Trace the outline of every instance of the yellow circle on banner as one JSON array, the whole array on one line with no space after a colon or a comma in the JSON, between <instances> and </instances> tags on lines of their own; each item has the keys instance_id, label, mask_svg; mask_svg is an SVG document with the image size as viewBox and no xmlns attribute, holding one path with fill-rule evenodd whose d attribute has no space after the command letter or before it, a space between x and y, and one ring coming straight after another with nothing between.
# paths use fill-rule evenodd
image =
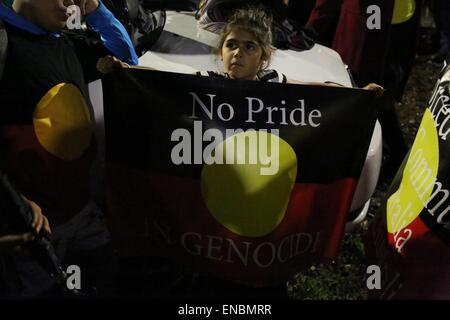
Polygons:
<instances>
[{"instance_id":1,"label":"yellow circle on banner","mask_svg":"<svg viewBox=\"0 0 450 320\"><path fill-rule=\"evenodd\" d=\"M33 124L36 135L41 145L51 154L64 160L73 160L79 158L83 154L90 144L92 136L92 130L89 110L85 100L79 89L74 85L65 83L61 83L50 89L40 101L35 109L33 116Z\"/></svg>"},{"instance_id":2,"label":"yellow circle on banner","mask_svg":"<svg viewBox=\"0 0 450 320\"><path fill-rule=\"evenodd\" d=\"M229 137L224 141L217 145L205 160L201 176L201 188L203 197L207 207L216 220L224 226L238 235L252 237L260 237L268 234L276 228L284 217L297 175L297 158L295 152L287 142L275 135L264 131L252 131L248 130Z\"/></svg>"},{"instance_id":3,"label":"yellow circle on banner","mask_svg":"<svg viewBox=\"0 0 450 320\"><path fill-rule=\"evenodd\" d=\"M403 177L398 190L390 196L387 202L387 223L388 231L393 234L401 230L415 220L423 209L425 204L430 197L436 180L439 164L439 148L437 130L430 110L426 109L419 129L403 172Z\"/></svg>"},{"instance_id":4,"label":"yellow circle on banner","mask_svg":"<svg viewBox=\"0 0 450 320\"><path fill-rule=\"evenodd\" d=\"M392 24L399 24L408 21L414 14L416 6L415 0L395 0L395 4L392 19Z\"/></svg>"}]
</instances>

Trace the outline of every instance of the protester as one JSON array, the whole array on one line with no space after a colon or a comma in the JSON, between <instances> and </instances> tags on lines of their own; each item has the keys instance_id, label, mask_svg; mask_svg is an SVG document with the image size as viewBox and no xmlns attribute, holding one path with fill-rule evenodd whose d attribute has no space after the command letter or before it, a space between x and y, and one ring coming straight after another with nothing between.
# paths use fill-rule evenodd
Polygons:
<instances>
[{"instance_id":1,"label":"protester","mask_svg":"<svg viewBox=\"0 0 450 320\"><path fill-rule=\"evenodd\" d=\"M306 26L314 30L317 34L321 43L332 48L340 54L344 63L348 64L356 83L360 85L364 83L373 82L381 83L383 79L383 73L385 66L385 58L387 53L390 28L390 21L392 17L393 7L393 0L386 0L378 1L377 5L380 9L380 28L372 29L367 28L367 21L369 16L366 12L368 4L363 4L358 0L317 0Z\"/></svg>"},{"instance_id":2,"label":"protester","mask_svg":"<svg viewBox=\"0 0 450 320\"><path fill-rule=\"evenodd\" d=\"M275 70L268 69L273 51L272 46L271 17L262 10L253 8L237 10L230 18L224 28L220 36L218 45L216 49L216 53L223 62L224 72L222 73L211 71L197 74L219 77L227 77L232 79L265 81L270 82L284 82L302 84L329 85L333 86L336 84L324 83L310 83L286 79L286 76ZM375 91L378 95L382 94L384 88L372 83L364 87L364 89Z\"/></svg>"},{"instance_id":3,"label":"protester","mask_svg":"<svg viewBox=\"0 0 450 320\"><path fill-rule=\"evenodd\" d=\"M0 155L0 168L7 173L22 194L37 204L52 226L53 243L60 259L66 256L66 264L78 264L83 272L83 287L97 288L99 296L111 282L111 268L111 250L109 233L103 221L103 214L89 192L90 170L96 147L92 126L92 117L85 75L95 75L95 64L79 57L94 57L99 51L87 52L88 47L83 47L81 52L62 31L73 12L68 11L68 6L77 5L88 26L99 34L103 44L103 52L111 54L130 64L137 64L137 58L128 35L123 27L99 0L15 0L10 8L0 3L0 18L7 33L8 43L4 72L0 84ZM49 276L31 258L27 252L19 252L14 257L22 288L19 297L31 298L39 296L51 289L53 283Z\"/></svg>"},{"instance_id":4,"label":"protester","mask_svg":"<svg viewBox=\"0 0 450 320\"><path fill-rule=\"evenodd\" d=\"M267 69L269 65L273 50L272 47L272 35L271 31L272 19L263 10L253 9L243 10L238 10L230 17L221 34L215 52L223 63L224 72L209 71L205 72L198 72L197 75L202 75L216 77L224 77L234 79L286 83L287 81L286 76L274 70Z\"/></svg>"},{"instance_id":5,"label":"protester","mask_svg":"<svg viewBox=\"0 0 450 320\"><path fill-rule=\"evenodd\" d=\"M421 1L407 0L409 1L387 0L378 1L376 5L379 10L375 12L369 7L374 4L369 1L349 0L342 1L332 0L317 0L316 5L306 26L315 30L322 42L337 51L348 66L357 84L372 82L380 83L387 90L380 102L381 107L379 118L383 131L385 158L382 168L383 175L387 178L392 178L407 153L407 149L395 108L395 103L401 101L404 89L410 73L416 50L421 5ZM380 22L378 26L368 27L368 20Z\"/></svg>"},{"instance_id":6,"label":"protester","mask_svg":"<svg viewBox=\"0 0 450 320\"><path fill-rule=\"evenodd\" d=\"M244 9L239 9L231 16L221 32L217 46L213 51L223 63L224 72L212 71L200 71L196 73L198 75L243 80L251 80L267 82L305 84L332 86L338 85L329 82L319 83L304 82L287 79L285 75L275 70L268 68L274 51L272 44L272 34L271 29L272 21L272 17L263 10L257 8L252 7ZM113 66L126 67L128 66L122 63L113 57L106 57L99 60L97 68L104 73L110 73ZM377 96L381 96L384 91L382 87L371 82L362 89L373 90Z\"/></svg>"}]
</instances>

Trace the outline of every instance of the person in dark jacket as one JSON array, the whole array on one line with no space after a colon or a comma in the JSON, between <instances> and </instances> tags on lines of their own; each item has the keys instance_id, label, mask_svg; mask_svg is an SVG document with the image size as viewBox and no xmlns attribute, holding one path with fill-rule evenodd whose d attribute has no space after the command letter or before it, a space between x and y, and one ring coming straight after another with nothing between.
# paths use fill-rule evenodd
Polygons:
<instances>
[{"instance_id":1,"label":"person in dark jacket","mask_svg":"<svg viewBox=\"0 0 450 320\"><path fill-rule=\"evenodd\" d=\"M408 150L400 126L394 104L401 101L406 83L410 74L415 55L420 16L421 2L412 0L397 2L393 0L382 0L374 2L367 0L317 0L306 27L312 28L318 35L322 43L332 48L340 54L344 62L348 65L356 83L360 85L364 83L373 82L379 83L387 90L380 102L381 107L379 115L379 120L383 129L384 146L389 156L382 168L387 177L392 177L400 166ZM374 28L369 28L368 22L371 18L381 22ZM409 14L401 21L394 21L399 19L399 12ZM405 8L410 10L400 10Z\"/></svg>"},{"instance_id":2,"label":"person in dark jacket","mask_svg":"<svg viewBox=\"0 0 450 320\"><path fill-rule=\"evenodd\" d=\"M128 35L124 28L99 0L15 0L10 8L0 3L0 18L7 33L8 45L3 76L0 82L0 168L7 173L20 193L35 203L47 217L52 227L53 242L59 258L70 257L67 264L78 264L84 273L82 280L93 280L89 285L98 289L103 277L108 272L100 272L97 266L110 264L110 236L103 219L103 213L90 192L91 167L96 151L96 143L93 131L93 116L88 95L87 82L94 79L87 76L96 74L94 57L99 58L103 55L111 54L130 64L137 64L137 57ZM31 258L27 252L21 251L15 255L14 260L20 279L22 288L19 297L32 298L41 295L53 286L53 281ZM62 31L70 17L80 12L89 27L99 34L103 45L101 50L88 51L89 47L78 47ZM79 10L70 10L75 5Z\"/></svg>"}]
</instances>

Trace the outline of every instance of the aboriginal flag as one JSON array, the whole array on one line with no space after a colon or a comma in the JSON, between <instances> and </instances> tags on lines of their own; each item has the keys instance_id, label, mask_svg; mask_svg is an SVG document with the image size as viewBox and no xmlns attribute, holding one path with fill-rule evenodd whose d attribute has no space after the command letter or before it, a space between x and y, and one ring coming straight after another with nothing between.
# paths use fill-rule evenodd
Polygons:
<instances>
[{"instance_id":1,"label":"aboriginal flag","mask_svg":"<svg viewBox=\"0 0 450 320\"><path fill-rule=\"evenodd\" d=\"M50 88L34 105L33 98L40 95L35 93L38 89L27 92L31 98L22 93L18 93L21 89L8 91L3 89L5 105L1 105L0 118L0 165L10 177L20 192L40 205L43 213L47 216L52 227L65 223L85 206L89 196L89 178L90 168L96 152L96 143L93 132L93 123L88 102L79 87L72 83L62 82ZM28 104L14 104L19 94L24 95L27 101L33 101ZM52 86L44 82L43 87Z\"/></svg>"},{"instance_id":2,"label":"aboriginal flag","mask_svg":"<svg viewBox=\"0 0 450 320\"><path fill-rule=\"evenodd\" d=\"M366 250L370 263L380 267L381 279L378 290L370 290L370 297L375 299L450 299L450 176L449 172L450 144L448 137L450 133L450 117L448 113L448 103L450 96L450 67L446 67L435 87L433 94L425 111L413 145L392 183L384 201L368 232Z\"/></svg>"},{"instance_id":3,"label":"aboriginal flag","mask_svg":"<svg viewBox=\"0 0 450 320\"><path fill-rule=\"evenodd\" d=\"M237 282L258 287L281 283L311 263L331 259L336 256L343 233L347 214L366 156L376 119L373 94L363 90L348 88L268 83L204 77L136 69L125 69L108 76L103 82L105 114L108 203L112 226L113 241L121 256L162 255L209 273Z\"/></svg>"}]
</instances>

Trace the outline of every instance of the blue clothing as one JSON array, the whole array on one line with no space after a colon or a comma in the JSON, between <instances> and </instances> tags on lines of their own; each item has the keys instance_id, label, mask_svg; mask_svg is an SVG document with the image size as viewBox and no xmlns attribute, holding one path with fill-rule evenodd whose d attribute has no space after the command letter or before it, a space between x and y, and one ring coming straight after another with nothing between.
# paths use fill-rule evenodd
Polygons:
<instances>
[{"instance_id":1,"label":"blue clothing","mask_svg":"<svg viewBox=\"0 0 450 320\"><path fill-rule=\"evenodd\" d=\"M138 65L138 58L130 38L128 34L123 26L104 5L101 1L99 7L94 11L85 17L86 22L93 30L99 34L104 46L117 58L131 65ZM48 34L48 32L24 18L3 4L1 2L0 7L0 19L11 25L28 32L37 35L43 35ZM53 33L54 36L58 37L60 33Z\"/></svg>"},{"instance_id":2,"label":"blue clothing","mask_svg":"<svg viewBox=\"0 0 450 320\"><path fill-rule=\"evenodd\" d=\"M44 35L49 33L27 20L23 17L18 14L11 9L7 7L2 3L0 6L0 19L5 22L18 28L33 34L38 35Z\"/></svg>"},{"instance_id":3,"label":"blue clothing","mask_svg":"<svg viewBox=\"0 0 450 320\"><path fill-rule=\"evenodd\" d=\"M93 30L99 34L104 45L115 57L131 65L138 65L138 58L133 46L132 42L127 32L123 26L105 6L100 2L99 7L85 18L87 23Z\"/></svg>"}]
</instances>

